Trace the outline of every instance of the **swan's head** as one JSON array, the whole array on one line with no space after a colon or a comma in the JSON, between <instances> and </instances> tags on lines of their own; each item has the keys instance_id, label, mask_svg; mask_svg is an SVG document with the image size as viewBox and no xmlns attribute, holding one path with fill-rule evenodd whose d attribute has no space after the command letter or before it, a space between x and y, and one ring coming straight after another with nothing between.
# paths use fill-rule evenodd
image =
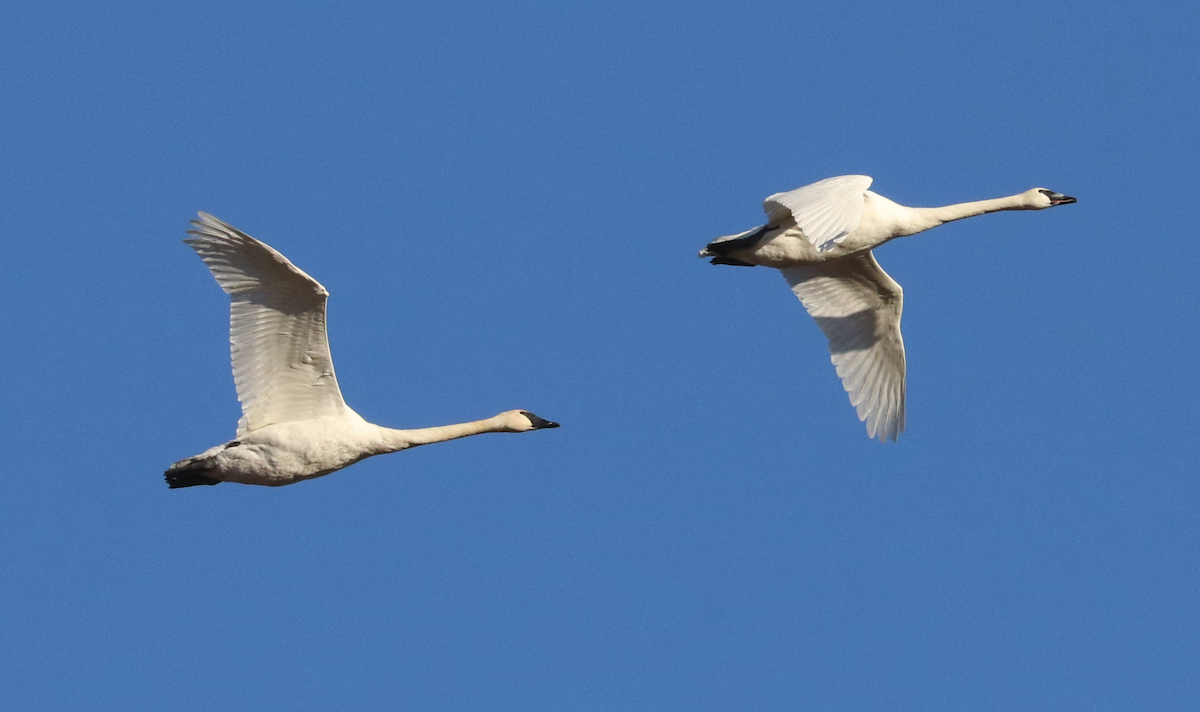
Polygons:
<instances>
[{"instance_id":1,"label":"swan's head","mask_svg":"<svg viewBox=\"0 0 1200 712\"><path fill-rule=\"evenodd\" d=\"M501 430L508 432L523 432L533 430L561 427L559 423L545 420L530 412L522 410L513 410L502 413L496 417L500 422Z\"/></svg>"},{"instance_id":2,"label":"swan's head","mask_svg":"<svg viewBox=\"0 0 1200 712\"><path fill-rule=\"evenodd\" d=\"M1055 206L1077 202L1076 198L1072 197L1043 188L1035 188L1028 191L1024 194L1027 203L1031 209L1043 209Z\"/></svg>"}]
</instances>

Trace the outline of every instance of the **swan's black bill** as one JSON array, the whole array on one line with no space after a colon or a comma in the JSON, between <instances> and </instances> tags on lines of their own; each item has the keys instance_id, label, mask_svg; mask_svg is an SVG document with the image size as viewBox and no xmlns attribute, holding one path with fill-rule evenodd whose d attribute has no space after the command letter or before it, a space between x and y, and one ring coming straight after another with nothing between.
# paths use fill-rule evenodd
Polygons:
<instances>
[{"instance_id":1,"label":"swan's black bill","mask_svg":"<svg viewBox=\"0 0 1200 712\"><path fill-rule=\"evenodd\" d=\"M556 428L561 427L559 423L543 419L527 411L521 411L521 413L529 419L535 429L539 429Z\"/></svg>"},{"instance_id":2,"label":"swan's black bill","mask_svg":"<svg viewBox=\"0 0 1200 712\"><path fill-rule=\"evenodd\" d=\"M1048 190L1041 190L1050 200L1052 206L1065 204L1076 203L1077 199L1060 193L1056 193Z\"/></svg>"}]
</instances>

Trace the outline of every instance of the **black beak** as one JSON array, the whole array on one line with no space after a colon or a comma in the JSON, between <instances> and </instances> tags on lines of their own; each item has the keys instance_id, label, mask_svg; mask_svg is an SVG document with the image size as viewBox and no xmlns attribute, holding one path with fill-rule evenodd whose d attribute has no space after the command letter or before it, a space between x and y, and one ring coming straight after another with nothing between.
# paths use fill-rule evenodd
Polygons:
<instances>
[{"instance_id":1,"label":"black beak","mask_svg":"<svg viewBox=\"0 0 1200 712\"><path fill-rule=\"evenodd\" d=\"M1051 206L1053 206L1074 203L1078 202L1076 198L1049 191L1042 191L1051 200Z\"/></svg>"},{"instance_id":2,"label":"black beak","mask_svg":"<svg viewBox=\"0 0 1200 712\"><path fill-rule=\"evenodd\" d=\"M536 429L541 429L556 428L561 427L559 423L546 420L526 411L521 411L531 422L535 430Z\"/></svg>"}]
</instances>

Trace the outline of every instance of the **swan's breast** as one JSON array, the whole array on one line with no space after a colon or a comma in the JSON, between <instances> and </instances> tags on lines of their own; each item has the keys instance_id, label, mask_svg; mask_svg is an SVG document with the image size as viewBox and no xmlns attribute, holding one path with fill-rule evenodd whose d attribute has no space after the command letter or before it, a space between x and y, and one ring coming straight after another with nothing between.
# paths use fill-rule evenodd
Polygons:
<instances>
[{"instance_id":1,"label":"swan's breast","mask_svg":"<svg viewBox=\"0 0 1200 712\"><path fill-rule=\"evenodd\" d=\"M271 425L254 431L231 443L218 456L218 466L224 480L253 484L279 485L329 474L373 454L368 441L369 432L358 424L361 418L326 417Z\"/></svg>"},{"instance_id":2,"label":"swan's breast","mask_svg":"<svg viewBox=\"0 0 1200 712\"><path fill-rule=\"evenodd\" d=\"M855 251L877 247L894 238L916 233L934 226L924 219L920 212L879 195L871 191L865 191L863 208L858 224L844 242L852 243Z\"/></svg>"}]
</instances>

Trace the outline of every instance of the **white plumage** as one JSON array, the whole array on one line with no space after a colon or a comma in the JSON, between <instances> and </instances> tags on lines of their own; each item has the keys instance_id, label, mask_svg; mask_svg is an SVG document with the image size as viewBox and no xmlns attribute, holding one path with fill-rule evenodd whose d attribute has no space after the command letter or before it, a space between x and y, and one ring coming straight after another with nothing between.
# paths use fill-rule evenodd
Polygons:
<instances>
[{"instance_id":1,"label":"white plumage","mask_svg":"<svg viewBox=\"0 0 1200 712\"><path fill-rule=\"evenodd\" d=\"M877 263L871 250L892 239L921 232L950 221L1002 210L1036 210L1077 201L1073 198L1038 187L1013 196L935 208L910 208L897 204L869 190L872 178L852 175L831 178L767 198L763 207L770 221L764 226L713 241L699 254L717 264L774 267L782 272L792 289L828 339L832 362L870 437L893 441L905 429L905 356L900 327L903 299L902 289Z\"/></svg>"},{"instance_id":2,"label":"white plumage","mask_svg":"<svg viewBox=\"0 0 1200 712\"><path fill-rule=\"evenodd\" d=\"M334 373L325 324L327 289L272 248L202 212L184 242L190 245L209 267L217 282L231 297L230 339L234 380L243 411L237 430L238 437L272 424L338 415L346 409Z\"/></svg>"},{"instance_id":3,"label":"white plumage","mask_svg":"<svg viewBox=\"0 0 1200 712\"><path fill-rule=\"evenodd\" d=\"M862 193L872 184L872 178L865 176L850 175L826 179L789 192L775 194L764 200L764 210L771 221L776 222L792 219L798 224L804 226L804 236L822 252L831 249L831 244L841 243L858 225L863 209Z\"/></svg>"},{"instance_id":4,"label":"white plumage","mask_svg":"<svg viewBox=\"0 0 1200 712\"><path fill-rule=\"evenodd\" d=\"M526 411L509 411L482 421L414 430L393 430L368 423L345 404L338 385L329 349L326 326L327 290L276 250L202 211L184 241L196 250L222 288L231 296L231 350L234 379L243 411L234 440L177 463L165 472L171 488L231 481L251 484L282 485L327 474L372 455L485 432L517 432L558 426Z\"/></svg>"}]
</instances>

